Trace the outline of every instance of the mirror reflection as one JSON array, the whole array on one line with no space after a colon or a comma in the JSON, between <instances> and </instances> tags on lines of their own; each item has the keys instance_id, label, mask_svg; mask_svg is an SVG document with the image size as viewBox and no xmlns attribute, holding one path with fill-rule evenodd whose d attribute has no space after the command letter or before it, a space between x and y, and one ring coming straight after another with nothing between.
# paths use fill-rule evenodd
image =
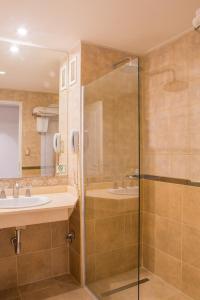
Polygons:
<instances>
[{"instance_id":1,"label":"mirror reflection","mask_svg":"<svg viewBox=\"0 0 200 300\"><path fill-rule=\"evenodd\" d=\"M66 57L65 53L37 47L32 47L23 45L14 45L7 42L0 42L0 142L0 178L14 178L30 176L53 176L57 173L59 145L59 79L60 67Z\"/></svg>"}]
</instances>

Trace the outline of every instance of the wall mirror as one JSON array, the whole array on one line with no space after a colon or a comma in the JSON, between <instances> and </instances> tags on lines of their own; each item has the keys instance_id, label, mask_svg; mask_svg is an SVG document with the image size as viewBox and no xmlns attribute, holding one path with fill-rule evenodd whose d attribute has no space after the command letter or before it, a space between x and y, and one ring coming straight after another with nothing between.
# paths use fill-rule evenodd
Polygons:
<instances>
[{"instance_id":1,"label":"wall mirror","mask_svg":"<svg viewBox=\"0 0 200 300\"><path fill-rule=\"evenodd\" d=\"M59 99L59 81L60 67L67 57L67 53L47 49L40 47L33 47L25 45L16 45L12 43L4 41L0 41L0 178L13 178L39 176L55 176L59 165L60 140Z\"/></svg>"}]
</instances>

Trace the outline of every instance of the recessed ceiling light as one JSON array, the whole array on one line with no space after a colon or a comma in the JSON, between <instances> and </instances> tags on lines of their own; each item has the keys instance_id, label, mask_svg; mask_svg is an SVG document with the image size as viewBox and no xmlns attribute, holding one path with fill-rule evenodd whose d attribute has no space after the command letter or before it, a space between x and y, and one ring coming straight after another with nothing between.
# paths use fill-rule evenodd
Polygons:
<instances>
[{"instance_id":1,"label":"recessed ceiling light","mask_svg":"<svg viewBox=\"0 0 200 300\"><path fill-rule=\"evenodd\" d=\"M28 30L23 26L19 27L17 30L17 34L22 37L26 36L28 32Z\"/></svg>"},{"instance_id":2,"label":"recessed ceiling light","mask_svg":"<svg viewBox=\"0 0 200 300\"><path fill-rule=\"evenodd\" d=\"M0 75L5 75L7 73L5 71L1 71L0 69Z\"/></svg>"},{"instance_id":3,"label":"recessed ceiling light","mask_svg":"<svg viewBox=\"0 0 200 300\"><path fill-rule=\"evenodd\" d=\"M16 45L11 45L10 50L11 53L15 54L19 52L19 47Z\"/></svg>"}]
</instances>

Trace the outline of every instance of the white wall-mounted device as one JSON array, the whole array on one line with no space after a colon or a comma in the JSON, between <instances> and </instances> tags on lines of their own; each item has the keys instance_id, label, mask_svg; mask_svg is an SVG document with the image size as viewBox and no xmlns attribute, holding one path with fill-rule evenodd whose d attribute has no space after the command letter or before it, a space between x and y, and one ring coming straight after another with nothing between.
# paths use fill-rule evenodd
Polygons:
<instances>
[{"instance_id":1,"label":"white wall-mounted device","mask_svg":"<svg viewBox=\"0 0 200 300\"><path fill-rule=\"evenodd\" d=\"M71 145L73 153L77 154L79 151L79 131L75 130L73 131L72 132L71 141Z\"/></svg>"},{"instance_id":2,"label":"white wall-mounted device","mask_svg":"<svg viewBox=\"0 0 200 300\"><path fill-rule=\"evenodd\" d=\"M61 145L62 143L61 138L61 134L59 133L55 133L54 135L53 142L53 146L55 153L59 153L57 154L61 153L62 148Z\"/></svg>"}]
</instances>

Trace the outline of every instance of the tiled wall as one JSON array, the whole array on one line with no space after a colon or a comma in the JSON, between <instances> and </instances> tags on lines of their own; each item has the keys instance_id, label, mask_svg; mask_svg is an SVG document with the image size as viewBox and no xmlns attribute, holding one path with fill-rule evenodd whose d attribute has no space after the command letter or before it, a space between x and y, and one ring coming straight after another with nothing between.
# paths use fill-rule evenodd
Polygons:
<instances>
[{"instance_id":1,"label":"tiled wall","mask_svg":"<svg viewBox=\"0 0 200 300\"><path fill-rule=\"evenodd\" d=\"M36 120L32 115L32 111L35 106L49 106L47 105L58 103L58 94L34 92L0 89L0 100L7 101L18 101L22 103L22 120L23 118L22 127L22 167L40 166L40 136L36 130ZM39 175L40 170L25 170L23 176ZM30 151L30 156L26 156L25 152L28 147Z\"/></svg>"},{"instance_id":2,"label":"tiled wall","mask_svg":"<svg viewBox=\"0 0 200 300\"><path fill-rule=\"evenodd\" d=\"M196 300L200 299L200 288L199 284L200 276L200 267L199 263L200 253L200 221L199 217L200 211L200 205L199 201L200 193L199 187L195 187L184 185L148 180L144 180L142 192L143 200L143 209L142 213L143 225L143 265L148 269Z\"/></svg>"},{"instance_id":3,"label":"tiled wall","mask_svg":"<svg viewBox=\"0 0 200 300\"><path fill-rule=\"evenodd\" d=\"M90 44L83 42L81 44L81 83L82 85L86 85L103 76L107 74L112 71L113 71L113 64L119 62L124 58L132 56L132 54L114 49L110 48L103 47L98 45Z\"/></svg>"},{"instance_id":4,"label":"tiled wall","mask_svg":"<svg viewBox=\"0 0 200 300\"><path fill-rule=\"evenodd\" d=\"M173 42L151 52L142 59L141 71L142 99L141 107L142 113L141 123L142 131L142 174L186 179L197 182L200 180L200 170L199 166L200 152L200 135L199 130L200 108L200 55L198 49L200 42L200 35L196 32L190 32ZM143 207L142 217L143 237L143 265L196 300L200 299L200 289L199 285L200 275L199 254L200 236L199 209L200 187L149 180L143 180Z\"/></svg>"},{"instance_id":5,"label":"tiled wall","mask_svg":"<svg viewBox=\"0 0 200 300\"><path fill-rule=\"evenodd\" d=\"M20 255L15 255L13 247L9 239L15 235L15 228L4 229L0 230L0 290L12 288L34 282L64 274L69 272L68 250L68 246L66 242L65 235L68 230L68 222L63 221L63 222L48 223L44 224L27 226L25 230L22 231L22 251Z\"/></svg>"},{"instance_id":6,"label":"tiled wall","mask_svg":"<svg viewBox=\"0 0 200 300\"><path fill-rule=\"evenodd\" d=\"M87 284L114 275L134 269L138 266L138 199L133 199L133 198L117 200L113 198L101 198L86 196L86 280Z\"/></svg>"},{"instance_id":7,"label":"tiled wall","mask_svg":"<svg viewBox=\"0 0 200 300\"><path fill-rule=\"evenodd\" d=\"M200 105L200 55L197 49L200 42L200 35L196 32L192 32L163 47L153 51L143 58L141 66L142 70L141 74L142 96L142 130L143 142L142 149L144 154L142 161L143 173L162 176L180 178L187 178L196 181L200 181L200 173L198 168L200 157L200 140L199 127Z\"/></svg>"}]
</instances>

